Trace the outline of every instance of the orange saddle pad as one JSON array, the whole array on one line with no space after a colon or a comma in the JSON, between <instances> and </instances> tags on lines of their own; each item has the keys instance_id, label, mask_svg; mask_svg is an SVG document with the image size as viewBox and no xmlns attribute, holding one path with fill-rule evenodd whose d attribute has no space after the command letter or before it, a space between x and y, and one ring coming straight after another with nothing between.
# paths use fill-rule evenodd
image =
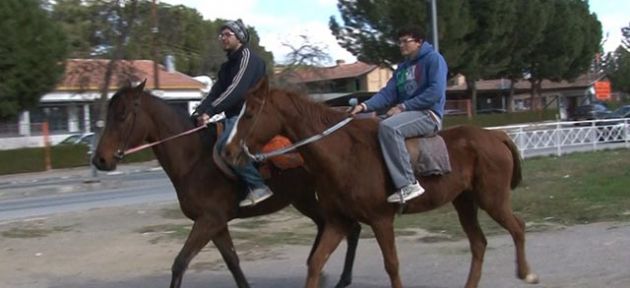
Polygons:
<instances>
[{"instance_id":1,"label":"orange saddle pad","mask_svg":"<svg viewBox=\"0 0 630 288\"><path fill-rule=\"evenodd\" d=\"M288 169L300 167L305 163L301 155L297 152L292 152L270 158L269 160L273 163L273 165L280 169ZM292 145L292 142L287 138L283 136L277 135L268 142L262 149L262 153L268 153Z\"/></svg>"}]
</instances>

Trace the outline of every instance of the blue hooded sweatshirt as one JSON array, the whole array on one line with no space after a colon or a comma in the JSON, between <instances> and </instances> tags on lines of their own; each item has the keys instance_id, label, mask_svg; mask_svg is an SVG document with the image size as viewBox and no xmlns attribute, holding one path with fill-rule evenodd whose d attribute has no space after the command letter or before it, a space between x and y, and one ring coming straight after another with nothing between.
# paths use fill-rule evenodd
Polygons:
<instances>
[{"instance_id":1,"label":"blue hooded sweatshirt","mask_svg":"<svg viewBox=\"0 0 630 288\"><path fill-rule=\"evenodd\" d=\"M424 41L418 53L411 58L399 64L393 75L384 88L364 103L369 111L379 110L399 104L404 105L404 109L409 111L416 110L425 110L430 109L442 119L444 111L447 75L447 65L443 57L433 49L432 45Z\"/></svg>"}]
</instances>

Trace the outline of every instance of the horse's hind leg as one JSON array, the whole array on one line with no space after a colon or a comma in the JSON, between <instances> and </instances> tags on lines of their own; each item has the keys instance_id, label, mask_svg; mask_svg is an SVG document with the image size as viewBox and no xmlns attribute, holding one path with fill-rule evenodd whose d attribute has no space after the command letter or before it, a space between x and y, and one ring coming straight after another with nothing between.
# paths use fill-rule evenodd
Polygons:
<instances>
[{"instance_id":1,"label":"horse's hind leg","mask_svg":"<svg viewBox=\"0 0 630 288\"><path fill-rule=\"evenodd\" d=\"M491 217L511 234L516 248L517 277L524 280L528 283L534 284L538 282L538 277L536 274L532 273L527 262L525 252L525 225L522 219L513 214L509 199L493 209L486 209L486 211Z\"/></svg>"},{"instance_id":2,"label":"horse's hind leg","mask_svg":"<svg viewBox=\"0 0 630 288\"><path fill-rule=\"evenodd\" d=\"M347 248L343 271L338 283L334 288L341 288L346 287L350 285L352 281L352 277L353 265L355 257L361 230L361 226L358 222L354 222L354 223L348 232L346 240L347 244Z\"/></svg>"},{"instance_id":3,"label":"horse's hind leg","mask_svg":"<svg viewBox=\"0 0 630 288\"><path fill-rule=\"evenodd\" d=\"M399 262L396 250L393 225L393 219L383 219L377 222L370 224L374 232L382 253L384 259L385 269L389 276L392 288L402 288L402 282L399 273Z\"/></svg>"},{"instance_id":4,"label":"horse's hind leg","mask_svg":"<svg viewBox=\"0 0 630 288\"><path fill-rule=\"evenodd\" d=\"M227 223L217 224L213 224L217 221L213 221L204 218L200 218L195 221L186 241L180 252L175 259L172 268L172 278L170 286L172 288L177 288L181 287L183 276L190 262L198 253L210 240L212 238L226 228ZM240 276L235 276L238 287L249 287L243 276L238 268ZM240 277L242 280L238 281Z\"/></svg>"},{"instance_id":5,"label":"horse's hind leg","mask_svg":"<svg viewBox=\"0 0 630 288\"><path fill-rule=\"evenodd\" d=\"M487 241L480 227L478 220L478 207L469 194L463 193L452 202L458 214L458 217L463 229L467 236L472 254L471 264L467 281L465 287L469 288L476 287L480 281L482 268Z\"/></svg>"}]
</instances>

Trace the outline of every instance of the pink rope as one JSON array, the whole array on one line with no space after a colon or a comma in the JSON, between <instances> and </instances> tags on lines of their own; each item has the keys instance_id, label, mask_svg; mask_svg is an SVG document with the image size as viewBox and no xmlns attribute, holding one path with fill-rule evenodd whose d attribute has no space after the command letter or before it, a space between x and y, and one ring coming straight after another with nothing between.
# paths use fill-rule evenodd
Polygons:
<instances>
[{"instance_id":1,"label":"pink rope","mask_svg":"<svg viewBox=\"0 0 630 288\"><path fill-rule=\"evenodd\" d=\"M198 131L207 127L207 124L203 124L203 125L190 130L185 131L181 133L171 136L161 140L150 143L144 144L124 151L123 155L125 156L145 149L171 140L179 137L194 133Z\"/></svg>"}]
</instances>

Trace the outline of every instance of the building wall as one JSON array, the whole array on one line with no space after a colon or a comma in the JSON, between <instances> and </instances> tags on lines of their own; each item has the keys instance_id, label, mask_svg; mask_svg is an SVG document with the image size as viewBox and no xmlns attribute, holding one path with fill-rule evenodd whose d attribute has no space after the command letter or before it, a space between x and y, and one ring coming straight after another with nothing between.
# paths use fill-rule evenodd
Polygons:
<instances>
[{"instance_id":1,"label":"building wall","mask_svg":"<svg viewBox=\"0 0 630 288\"><path fill-rule=\"evenodd\" d=\"M393 73L390 69L384 68L376 68L364 76L363 79L365 79L362 84L361 90L371 92L377 92L386 85L387 81L391 78Z\"/></svg>"}]
</instances>

